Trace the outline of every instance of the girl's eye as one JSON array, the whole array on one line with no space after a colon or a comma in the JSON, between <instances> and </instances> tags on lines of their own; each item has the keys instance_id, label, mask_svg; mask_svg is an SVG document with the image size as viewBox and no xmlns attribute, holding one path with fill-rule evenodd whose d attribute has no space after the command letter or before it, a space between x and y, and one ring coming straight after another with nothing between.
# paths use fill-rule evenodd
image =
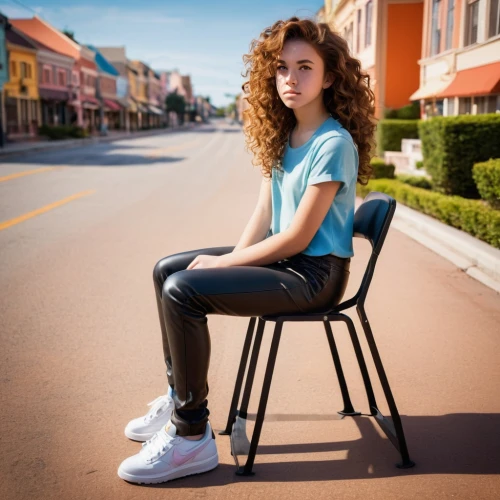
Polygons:
<instances>
[{"instance_id":1,"label":"girl's eye","mask_svg":"<svg viewBox=\"0 0 500 500\"><path fill-rule=\"evenodd\" d=\"M279 65L277 68L278 72L279 71L283 69L287 70L286 66L282 65ZM308 70L309 70L312 68L306 65L304 65L299 68L300 69L304 69L304 68Z\"/></svg>"}]
</instances>

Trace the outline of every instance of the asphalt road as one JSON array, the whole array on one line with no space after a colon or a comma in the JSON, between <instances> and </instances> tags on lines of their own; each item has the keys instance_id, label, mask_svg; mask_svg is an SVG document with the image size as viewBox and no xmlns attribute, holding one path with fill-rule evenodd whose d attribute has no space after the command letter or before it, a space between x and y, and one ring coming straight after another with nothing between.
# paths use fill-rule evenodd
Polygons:
<instances>
[{"instance_id":1,"label":"asphalt road","mask_svg":"<svg viewBox=\"0 0 500 500\"><path fill-rule=\"evenodd\" d=\"M236 477L227 437L217 436L220 464L215 471L153 487L131 485L119 479L115 471L122 460L138 451L140 444L129 441L122 432L128 421L147 412L146 403L167 391L151 269L160 258L183 250L236 244L256 202L261 174L250 162L239 126L218 124L181 132L66 150L11 157L0 162L0 495L1 499L187 499L196 498L237 499L312 498L365 499L497 499L500 486L500 296L457 269L453 265L394 229L390 231L369 292L366 308L402 419L415 469L397 470L398 454L370 417L337 419L342 401L322 325L302 323L285 325L253 477ZM209 316L213 352L209 374L211 422L216 431L224 428L248 318ZM365 413L369 409L345 327L333 325L354 405ZM367 241L356 241L347 296L353 294L359 284L369 250ZM368 364L381 410L388 413L372 364ZM261 384L265 359L262 355L257 369L256 388ZM262 352L269 348L271 327L267 327ZM254 391L249 411L256 412L258 391ZM355 310L349 311L358 326Z\"/></svg>"}]
</instances>

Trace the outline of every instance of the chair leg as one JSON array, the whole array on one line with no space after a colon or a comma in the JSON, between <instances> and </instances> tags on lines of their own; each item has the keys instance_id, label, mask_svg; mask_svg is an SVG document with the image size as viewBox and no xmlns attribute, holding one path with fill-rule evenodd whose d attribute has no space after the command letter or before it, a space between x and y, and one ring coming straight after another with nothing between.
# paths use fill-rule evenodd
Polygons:
<instances>
[{"instance_id":1,"label":"chair leg","mask_svg":"<svg viewBox=\"0 0 500 500\"><path fill-rule=\"evenodd\" d=\"M347 416L353 416L360 415L360 412L356 412L353 407L348 390L342 367L338 352L331 327L329 320L323 322L328 340L336 371L343 400L344 408L343 410L338 412L339 414Z\"/></svg>"},{"instance_id":2,"label":"chair leg","mask_svg":"<svg viewBox=\"0 0 500 500\"><path fill-rule=\"evenodd\" d=\"M247 333L245 339L241 358L236 381L225 430L219 432L219 435L231 435L232 427L237 411L237 405L239 401L243 380L245 374L250 348L252 342L256 321L256 317L252 317L249 322Z\"/></svg>"},{"instance_id":3,"label":"chair leg","mask_svg":"<svg viewBox=\"0 0 500 500\"><path fill-rule=\"evenodd\" d=\"M397 468L408 468L412 467L416 464L410 460L405 437L399 413L397 409L381 359L365 312L362 306L358 305L357 310L374 362L389 408L393 422L389 422L375 406L376 413L375 418L382 429L400 453L402 458L402 462L397 464Z\"/></svg>"},{"instance_id":4,"label":"chair leg","mask_svg":"<svg viewBox=\"0 0 500 500\"><path fill-rule=\"evenodd\" d=\"M346 323L357 359L365 387L370 411L373 417L374 415L374 410L377 406L373 389L367 368L359 340L352 319L345 315L342 315L339 319Z\"/></svg>"},{"instance_id":5,"label":"chair leg","mask_svg":"<svg viewBox=\"0 0 500 500\"><path fill-rule=\"evenodd\" d=\"M236 414L242 418L247 418L248 407L254 379L257 364L262 340L265 326L265 321L259 317L258 325L251 356L245 383L244 391L240 408Z\"/></svg>"},{"instance_id":6,"label":"chair leg","mask_svg":"<svg viewBox=\"0 0 500 500\"><path fill-rule=\"evenodd\" d=\"M244 467L238 467L236 474L246 476L254 474L252 470L264 419L274 369L280 340L283 324L281 321L277 321L275 327L267 365L261 394L256 420L247 460Z\"/></svg>"}]
</instances>

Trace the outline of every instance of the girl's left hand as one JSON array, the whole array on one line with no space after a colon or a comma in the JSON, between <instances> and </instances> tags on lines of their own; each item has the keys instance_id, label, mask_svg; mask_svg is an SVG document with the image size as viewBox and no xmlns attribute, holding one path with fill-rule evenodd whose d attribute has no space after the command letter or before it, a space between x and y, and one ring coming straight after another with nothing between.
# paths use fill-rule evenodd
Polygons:
<instances>
[{"instance_id":1,"label":"girl's left hand","mask_svg":"<svg viewBox=\"0 0 500 500\"><path fill-rule=\"evenodd\" d=\"M189 265L186 270L195 269L204 269L222 267L220 257L218 256L202 255L198 255Z\"/></svg>"}]
</instances>

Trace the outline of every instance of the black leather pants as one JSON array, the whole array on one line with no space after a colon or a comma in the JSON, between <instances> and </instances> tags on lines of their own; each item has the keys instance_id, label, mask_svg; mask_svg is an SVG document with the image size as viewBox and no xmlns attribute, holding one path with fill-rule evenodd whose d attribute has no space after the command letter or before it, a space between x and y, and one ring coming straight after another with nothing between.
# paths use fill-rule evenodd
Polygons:
<instances>
[{"instance_id":1,"label":"black leather pants","mask_svg":"<svg viewBox=\"0 0 500 500\"><path fill-rule=\"evenodd\" d=\"M168 383L172 387L175 410L171 418L180 436L196 435L204 432L209 413L207 406L208 385L207 380L211 348L209 331L207 325L207 314L213 314L248 317L277 314L327 311L340 302L345 292L349 275L350 260L331 255L316 257L299 254L275 263L263 266L238 266L223 268L197 269L185 269L198 254L219 256L233 251L233 246L200 249L178 253L164 258L157 263L153 273L167 372Z\"/></svg>"}]
</instances>

